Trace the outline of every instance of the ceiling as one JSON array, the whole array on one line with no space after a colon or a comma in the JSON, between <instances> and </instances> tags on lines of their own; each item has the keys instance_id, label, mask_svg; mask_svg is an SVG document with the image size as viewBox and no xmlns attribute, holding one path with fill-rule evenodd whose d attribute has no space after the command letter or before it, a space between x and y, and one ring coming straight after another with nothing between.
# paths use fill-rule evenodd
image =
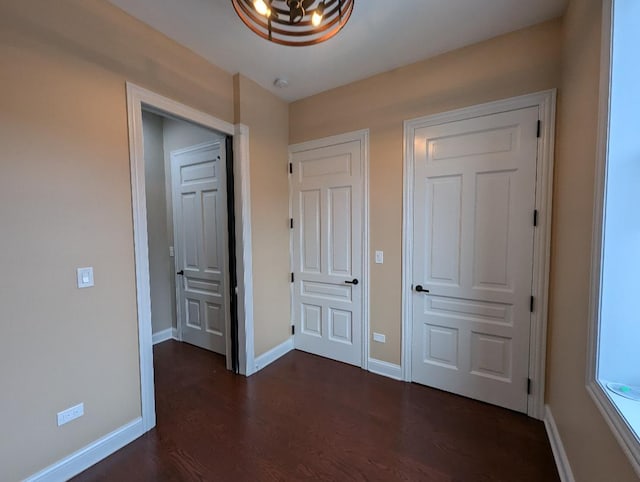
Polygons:
<instances>
[{"instance_id":1,"label":"ceiling","mask_svg":"<svg viewBox=\"0 0 640 482\"><path fill-rule=\"evenodd\" d=\"M295 100L474 43L560 16L568 0L356 0L353 15L343 30L335 37L324 43L308 47L289 47L273 44L252 33L235 14L230 0L109 0L114 4L230 73L240 72L287 101ZM278 76L290 82L287 88L276 88L273 83Z\"/></svg>"}]
</instances>

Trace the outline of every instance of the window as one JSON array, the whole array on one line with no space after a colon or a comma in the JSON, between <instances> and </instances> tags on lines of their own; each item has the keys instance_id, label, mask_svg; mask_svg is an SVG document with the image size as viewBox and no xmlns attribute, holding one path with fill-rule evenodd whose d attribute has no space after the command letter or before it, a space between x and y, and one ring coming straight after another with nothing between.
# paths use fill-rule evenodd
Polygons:
<instances>
[{"instance_id":1,"label":"window","mask_svg":"<svg viewBox=\"0 0 640 482\"><path fill-rule=\"evenodd\" d=\"M591 360L588 387L593 397L636 467L640 468L640 302L640 200L640 87L640 64L636 48L640 43L640 3L636 0L613 0L605 3L603 38L603 62L600 147L594 239L593 281L591 318L593 322Z\"/></svg>"}]
</instances>

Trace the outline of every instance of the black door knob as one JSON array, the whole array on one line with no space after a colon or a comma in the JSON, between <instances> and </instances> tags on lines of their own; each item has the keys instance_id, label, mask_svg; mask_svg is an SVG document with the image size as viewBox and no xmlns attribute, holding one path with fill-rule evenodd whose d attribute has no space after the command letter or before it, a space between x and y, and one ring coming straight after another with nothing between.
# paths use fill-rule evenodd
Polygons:
<instances>
[{"instance_id":1,"label":"black door knob","mask_svg":"<svg viewBox=\"0 0 640 482\"><path fill-rule=\"evenodd\" d=\"M176 273L176 274L182 276L184 275L184 270L181 270Z\"/></svg>"},{"instance_id":2,"label":"black door knob","mask_svg":"<svg viewBox=\"0 0 640 482\"><path fill-rule=\"evenodd\" d=\"M354 279L351 281L345 281L346 284L358 285L359 283L358 279Z\"/></svg>"},{"instance_id":3,"label":"black door knob","mask_svg":"<svg viewBox=\"0 0 640 482\"><path fill-rule=\"evenodd\" d=\"M430 293L428 289L424 289L422 285L418 285L415 287L415 291L418 292Z\"/></svg>"}]
</instances>

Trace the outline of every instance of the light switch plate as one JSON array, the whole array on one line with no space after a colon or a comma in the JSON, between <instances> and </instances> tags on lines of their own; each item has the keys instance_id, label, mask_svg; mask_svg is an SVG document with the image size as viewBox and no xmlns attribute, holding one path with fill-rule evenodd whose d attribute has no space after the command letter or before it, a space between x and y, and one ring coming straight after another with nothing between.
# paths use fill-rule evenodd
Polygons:
<instances>
[{"instance_id":1,"label":"light switch plate","mask_svg":"<svg viewBox=\"0 0 640 482\"><path fill-rule=\"evenodd\" d=\"M373 340L380 343L386 343L386 336L383 334L378 333L374 332L373 335Z\"/></svg>"},{"instance_id":2,"label":"light switch plate","mask_svg":"<svg viewBox=\"0 0 640 482\"><path fill-rule=\"evenodd\" d=\"M169 246L169 255L170 257L174 257L175 256L174 247L175 246Z\"/></svg>"},{"instance_id":3,"label":"light switch plate","mask_svg":"<svg viewBox=\"0 0 640 482\"><path fill-rule=\"evenodd\" d=\"M384 256L383 251L376 251L375 254L375 263L378 264L383 264L384 260Z\"/></svg>"},{"instance_id":4,"label":"light switch plate","mask_svg":"<svg viewBox=\"0 0 640 482\"><path fill-rule=\"evenodd\" d=\"M94 276L92 267L87 267L83 268L77 268L77 284L78 288L86 288L94 286Z\"/></svg>"}]
</instances>

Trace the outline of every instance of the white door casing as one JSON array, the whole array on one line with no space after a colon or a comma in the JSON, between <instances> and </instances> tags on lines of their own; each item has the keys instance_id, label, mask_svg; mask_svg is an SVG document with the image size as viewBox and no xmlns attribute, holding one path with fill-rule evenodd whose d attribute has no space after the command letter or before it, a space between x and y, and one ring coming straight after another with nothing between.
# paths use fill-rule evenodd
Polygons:
<instances>
[{"instance_id":1,"label":"white door casing","mask_svg":"<svg viewBox=\"0 0 640 482\"><path fill-rule=\"evenodd\" d=\"M235 197L234 202L234 213L236 221L235 239L237 256L236 265L238 304L239 372L248 376L254 372L253 301L251 215L250 207L251 203L250 160L249 144L250 128L242 123L234 125L126 81L133 227L135 263L139 362L142 426L142 433L151 430L156 424L153 359L147 229L142 114L143 109L160 114L182 119L233 137L234 160L233 164ZM230 349L227 354L227 369L232 370Z\"/></svg>"},{"instance_id":2,"label":"white door casing","mask_svg":"<svg viewBox=\"0 0 640 482\"><path fill-rule=\"evenodd\" d=\"M291 173L291 204L293 224L292 236L293 304L292 315L295 328L295 348L365 368L368 354L366 312L364 306L368 291L367 274L366 219L366 204L365 185L367 132L359 132L298 145L290 147Z\"/></svg>"},{"instance_id":3,"label":"white door casing","mask_svg":"<svg viewBox=\"0 0 640 482\"><path fill-rule=\"evenodd\" d=\"M229 315L228 274L226 172L225 149L222 139L171 152L172 186L175 255L177 274L176 288L178 324L178 332L181 340L221 354L226 354L228 350Z\"/></svg>"},{"instance_id":4,"label":"white door casing","mask_svg":"<svg viewBox=\"0 0 640 482\"><path fill-rule=\"evenodd\" d=\"M415 130L414 226L412 379L417 382L526 413L533 259L538 107L521 109L430 126ZM416 291L418 284L428 291Z\"/></svg>"}]
</instances>

